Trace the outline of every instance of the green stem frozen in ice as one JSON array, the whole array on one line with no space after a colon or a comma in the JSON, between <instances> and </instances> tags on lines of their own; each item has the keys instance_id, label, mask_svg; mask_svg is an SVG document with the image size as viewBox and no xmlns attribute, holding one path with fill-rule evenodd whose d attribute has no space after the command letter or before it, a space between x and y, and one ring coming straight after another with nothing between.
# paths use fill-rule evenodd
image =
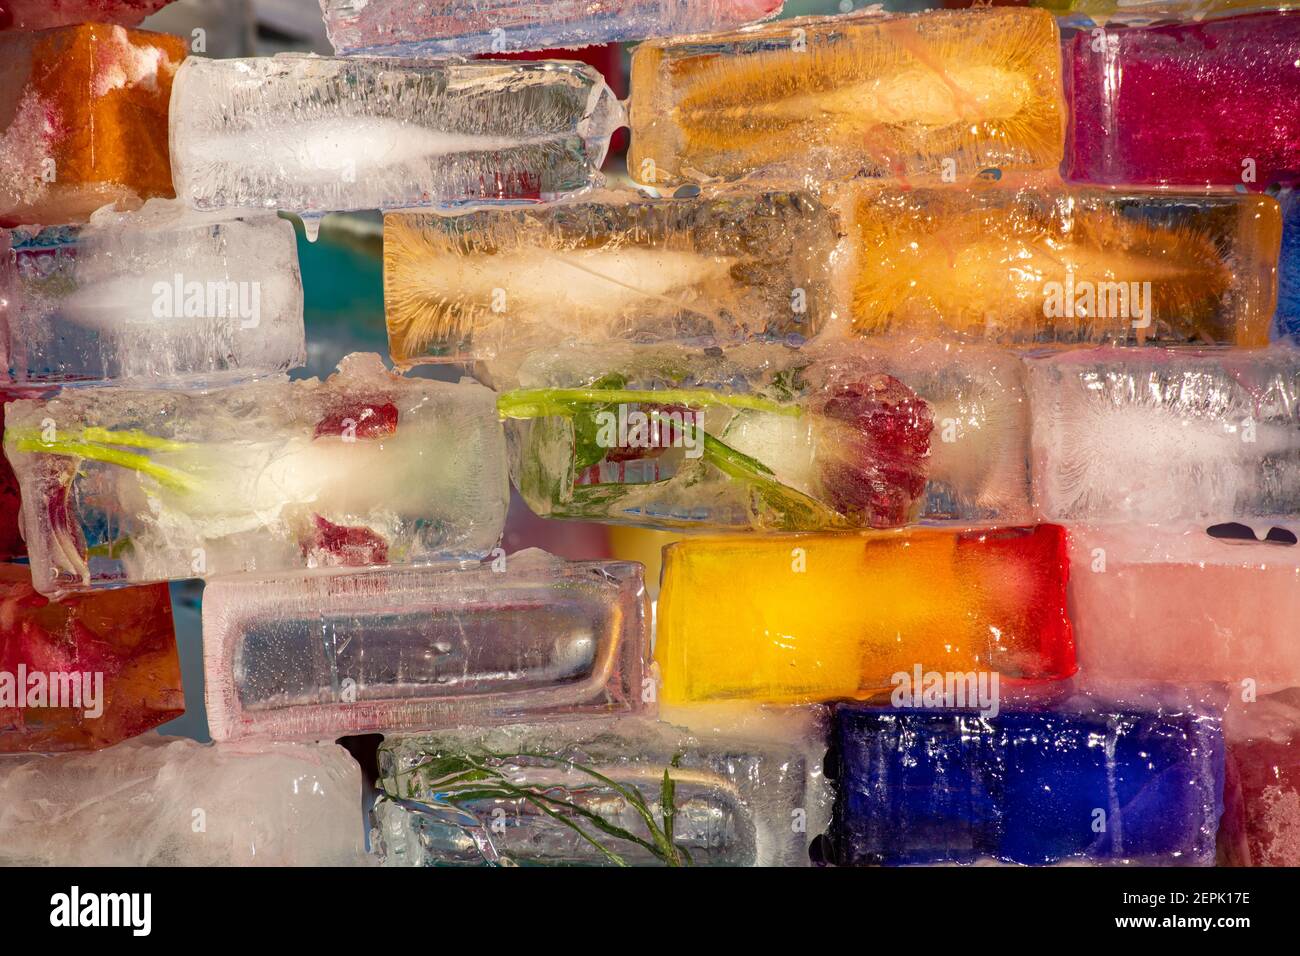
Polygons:
<instances>
[{"instance_id":1,"label":"green stem frozen in ice","mask_svg":"<svg viewBox=\"0 0 1300 956\"><path fill-rule=\"evenodd\" d=\"M798 417L803 411L797 404L783 403L752 395L722 393L701 389L669 389L665 390L589 388L540 388L536 389L519 389L498 395L498 411L502 418L521 419L572 415L578 406L593 404L605 405L617 403L635 404L678 405L695 408L717 405L731 408L761 411Z\"/></svg>"}]
</instances>

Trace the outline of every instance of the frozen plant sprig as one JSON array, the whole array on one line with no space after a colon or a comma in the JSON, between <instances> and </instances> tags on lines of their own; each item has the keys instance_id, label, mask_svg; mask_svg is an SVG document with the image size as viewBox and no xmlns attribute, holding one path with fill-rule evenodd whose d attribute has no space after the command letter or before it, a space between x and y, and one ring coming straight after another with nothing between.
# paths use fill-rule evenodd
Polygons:
<instances>
[{"instance_id":1,"label":"frozen plant sprig","mask_svg":"<svg viewBox=\"0 0 1300 956\"><path fill-rule=\"evenodd\" d=\"M676 816L675 784L669 771L680 764L680 755L674 757L663 775L660 791L661 821L657 819L638 788L621 784L591 767L562 757L535 752L499 753L485 751L478 754L424 754L425 761L408 772L421 780L426 788L434 792L434 803L447 805L465 813L463 804L485 799L522 800L558 823L572 830L614 866L629 866L624 857L601 841L599 834L640 847L668 866L687 866L692 862L689 853L673 841ZM551 789L518 784L511 781L499 764L520 758L527 758L581 773L621 796L643 821L649 834L649 840L613 823L575 802L553 795ZM591 832L584 823L599 833ZM398 801L405 805L413 801Z\"/></svg>"}]
</instances>

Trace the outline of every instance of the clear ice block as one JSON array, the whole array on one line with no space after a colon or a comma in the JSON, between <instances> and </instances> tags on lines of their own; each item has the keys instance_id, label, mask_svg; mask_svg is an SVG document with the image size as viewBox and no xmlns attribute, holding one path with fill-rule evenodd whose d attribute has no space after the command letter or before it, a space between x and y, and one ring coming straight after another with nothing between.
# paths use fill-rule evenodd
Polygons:
<instances>
[{"instance_id":1,"label":"clear ice block","mask_svg":"<svg viewBox=\"0 0 1300 956\"><path fill-rule=\"evenodd\" d=\"M597 561L568 563L540 552L524 552L507 558L504 570L426 568L263 579L234 578L208 583L202 600L208 728L216 741L250 737L334 737L373 731L422 730L459 723L645 710L649 629L641 565L625 562Z\"/></svg>"},{"instance_id":2,"label":"clear ice block","mask_svg":"<svg viewBox=\"0 0 1300 956\"><path fill-rule=\"evenodd\" d=\"M569 0L432 0L414 7L406 0L320 0L330 42L336 52L422 56L446 54L466 55L559 49L730 29L766 19L779 13L784 0L710 0L698 2L675 0L585 0L577 5Z\"/></svg>"},{"instance_id":3,"label":"clear ice block","mask_svg":"<svg viewBox=\"0 0 1300 956\"><path fill-rule=\"evenodd\" d=\"M824 800L819 765L797 734L783 740L696 736L679 727L641 718L627 718L390 737L379 748L381 794L375 806L372 842L384 864L399 866L458 865L644 865L761 866L807 865L810 823L818 820Z\"/></svg>"},{"instance_id":4,"label":"clear ice block","mask_svg":"<svg viewBox=\"0 0 1300 956\"><path fill-rule=\"evenodd\" d=\"M1154 523L1199 527L1224 522L1274 518L1289 520L1300 514L1300 352L1281 348L1253 353L1106 349L1073 352L1029 360L1027 380L1031 408L1033 489L1036 508L1043 520L1093 524Z\"/></svg>"},{"instance_id":5,"label":"clear ice block","mask_svg":"<svg viewBox=\"0 0 1300 956\"><path fill-rule=\"evenodd\" d=\"M185 708L168 586L154 585L72 597L56 603L34 593L29 569L21 564L0 563L0 753L90 750L111 746L182 715Z\"/></svg>"},{"instance_id":6,"label":"clear ice block","mask_svg":"<svg viewBox=\"0 0 1300 956\"><path fill-rule=\"evenodd\" d=\"M657 616L656 653L665 704L734 700L797 704L846 698L867 699L890 690L899 672L997 673L1008 681L1053 681L1075 672L1075 647L1065 602L1068 573L1065 530L1054 525L961 532L920 529L905 532L693 538L667 546Z\"/></svg>"},{"instance_id":7,"label":"clear ice block","mask_svg":"<svg viewBox=\"0 0 1300 956\"><path fill-rule=\"evenodd\" d=\"M172 173L178 196L198 208L241 207L278 209L316 216L332 211L552 200L596 185L611 134L623 124L623 109L595 69L576 62L409 61L282 54L274 57L218 60L191 57L177 75L172 107Z\"/></svg>"},{"instance_id":8,"label":"clear ice block","mask_svg":"<svg viewBox=\"0 0 1300 956\"><path fill-rule=\"evenodd\" d=\"M1209 710L1140 710L1102 705L1084 697L1050 710L1004 711L991 719L971 711L878 709L857 705L837 707L828 772L834 767L835 806L828 844L830 858L841 865L967 863L992 860L1031 865L1067 862L1212 865L1215 858L1215 836L1223 806L1224 748L1220 717Z\"/></svg>"},{"instance_id":9,"label":"clear ice block","mask_svg":"<svg viewBox=\"0 0 1300 956\"><path fill-rule=\"evenodd\" d=\"M344 749L333 744L202 745L192 740L152 736L127 742L100 753L3 759L0 763L0 864L30 866L358 866L366 863L360 767Z\"/></svg>"},{"instance_id":10,"label":"clear ice block","mask_svg":"<svg viewBox=\"0 0 1300 956\"><path fill-rule=\"evenodd\" d=\"M187 51L184 39L95 22L30 33L0 32L0 227L81 222L104 204L174 196L168 152L168 107L172 81Z\"/></svg>"},{"instance_id":11,"label":"clear ice block","mask_svg":"<svg viewBox=\"0 0 1300 956\"><path fill-rule=\"evenodd\" d=\"M107 206L92 214L89 225L11 230L9 257L0 249L0 384L116 384L138 386L199 386L237 382L300 367L305 361L302 290L293 225L265 212L193 212L177 201L151 200L138 212L120 213Z\"/></svg>"},{"instance_id":12,"label":"clear ice block","mask_svg":"<svg viewBox=\"0 0 1300 956\"><path fill-rule=\"evenodd\" d=\"M1300 685L1300 643L1295 640L1295 626L1300 617L1300 547L1294 546L1294 533L1279 529L1272 540L1215 537L1205 532L1165 533L1148 528L1087 529L1075 526L1071 531L1071 614L1078 638L1080 666L1083 675L1112 679L1137 679L1184 684L1253 682L1260 694Z\"/></svg>"},{"instance_id":13,"label":"clear ice block","mask_svg":"<svg viewBox=\"0 0 1300 956\"><path fill-rule=\"evenodd\" d=\"M727 34L647 41L633 51L629 173L641 183L669 183L702 177L737 177L769 166L816 179L868 176L969 178L992 166L1004 171L1056 169L1063 154L1063 98L1058 29L1047 11L995 8L902 15L867 11L847 16L799 18Z\"/></svg>"},{"instance_id":14,"label":"clear ice block","mask_svg":"<svg viewBox=\"0 0 1300 956\"><path fill-rule=\"evenodd\" d=\"M327 381L272 379L207 393L119 389L69 390L50 400L13 402L7 406L5 450L22 486L23 524L37 590L48 594L171 579L320 568L418 564L448 558L481 558L497 545L509 500L504 439L491 392L480 385L400 378L386 371L377 355L350 355Z\"/></svg>"},{"instance_id":15,"label":"clear ice block","mask_svg":"<svg viewBox=\"0 0 1300 956\"><path fill-rule=\"evenodd\" d=\"M916 519L1014 522L1028 519L1027 424L1018 361L1007 353L918 342L891 349L869 349L857 342L798 348L758 344L728 350L695 350L673 346L578 347L531 355L497 403L511 430L512 474L526 503L539 515L661 527L786 530L897 526Z\"/></svg>"},{"instance_id":16,"label":"clear ice block","mask_svg":"<svg viewBox=\"0 0 1300 956\"><path fill-rule=\"evenodd\" d=\"M810 193L741 189L657 201L632 190L602 193L578 201L533 209L490 209L452 218L412 213L388 213L384 228L384 286L390 348L395 362L500 360L503 355L579 343L678 341L724 346L755 338L796 340L814 335L835 313L831 266L840 233L836 218Z\"/></svg>"},{"instance_id":17,"label":"clear ice block","mask_svg":"<svg viewBox=\"0 0 1300 956\"><path fill-rule=\"evenodd\" d=\"M1273 197L1232 193L1123 192L1056 186L1011 188L1002 184L971 189L866 187L851 192L851 322L862 334L927 334L1012 345L1135 344L1265 346L1275 307L1282 218Z\"/></svg>"}]
</instances>

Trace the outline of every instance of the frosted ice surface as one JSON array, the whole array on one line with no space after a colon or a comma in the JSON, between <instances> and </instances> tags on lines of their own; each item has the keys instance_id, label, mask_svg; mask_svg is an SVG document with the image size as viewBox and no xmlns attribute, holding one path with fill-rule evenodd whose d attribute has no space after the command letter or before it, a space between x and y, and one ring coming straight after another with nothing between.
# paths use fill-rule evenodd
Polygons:
<instances>
[{"instance_id":1,"label":"frosted ice surface","mask_svg":"<svg viewBox=\"0 0 1300 956\"><path fill-rule=\"evenodd\" d=\"M1062 522L1205 524L1300 514L1300 352L1284 348L1266 351L1187 354L1161 350L1130 351L1111 349L1070 353L1029 360L1034 494L1037 510L1045 520Z\"/></svg>"},{"instance_id":2,"label":"frosted ice surface","mask_svg":"<svg viewBox=\"0 0 1300 956\"><path fill-rule=\"evenodd\" d=\"M365 862L360 768L344 749L333 744L203 745L191 740L152 736L126 742L97 753L0 759L0 863L7 865L106 866L192 866L354 866Z\"/></svg>"},{"instance_id":3,"label":"frosted ice surface","mask_svg":"<svg viewBox=\"0 0 1300 956\"><path fill-rule=\"evenodd\" d=\"M194 212L178 201L153 199L137 212L118 212L109 206L94 212L88 225L10 230L10 255L0 255L0 383L118 384L151 386L229 384L285 371L305 363L303 296L293 226L264 211Z\"/></svg>"},{"instance_id":4,"label":"frosted ice surface","mask_svg":"<svg viewBox=\"0 0 1300 956\"><path fill-rule=\"evenodd\" d=\"M623 124L623 109L596 70L574 62L405 61L367 58L337 58L287 54L269 58L214 60L190 57L177 74L171 106L171 155L176 194L198 208L245 206L313 214L346 210L549 200L595 185L612 133Z\"/></svg>"}]
</instances>

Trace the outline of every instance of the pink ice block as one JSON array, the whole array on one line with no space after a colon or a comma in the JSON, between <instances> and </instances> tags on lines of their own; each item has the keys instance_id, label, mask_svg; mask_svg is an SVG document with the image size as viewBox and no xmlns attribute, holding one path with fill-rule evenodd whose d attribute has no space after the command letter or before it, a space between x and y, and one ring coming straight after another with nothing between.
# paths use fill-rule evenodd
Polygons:
<instances>
[{"instance_id":1,"label":"pink ice block","mask_svg":"<svg viewBox=\"0 0 1300 956\"><path fill-rule=\"evenodd\" d=\"M1160 26L1107 28L1103 31L1079 31L1067 45L1067 75L1071 77L1069 137L1066 154L1067 179L1092 183L1243 185L1261 190L1281 174L1300 170L1300 11L1295 10Z\"/></svg>"},{"instance_id":2,"label":"pink ice block","mask_svg":"<svg viewBox=\"0 0 1300 956\"><path fill-rule=\"evenodd\" d=\"M108 23L135 27L146 17L165 6L170 0L0 0L0 30L39 30L85 22Z\"/></svg>"},{"instance_id":3,"label":"pink ice block","mask_svg":"<svg viewBox=\"0 0 1300 956\"><path fill-rule=\"evenodd\" d=\"M1071 528L1070 615L1075 627L1081 675L1091 678L1128 678L1184 683L1253 681L1259 693L1300 685L1300 643L1295 634L1300 615L1300 546L1279 541L1218 539L1201 530L1178 534L1137 526L1105 531Z\"/></svg>"}]
</instances>

